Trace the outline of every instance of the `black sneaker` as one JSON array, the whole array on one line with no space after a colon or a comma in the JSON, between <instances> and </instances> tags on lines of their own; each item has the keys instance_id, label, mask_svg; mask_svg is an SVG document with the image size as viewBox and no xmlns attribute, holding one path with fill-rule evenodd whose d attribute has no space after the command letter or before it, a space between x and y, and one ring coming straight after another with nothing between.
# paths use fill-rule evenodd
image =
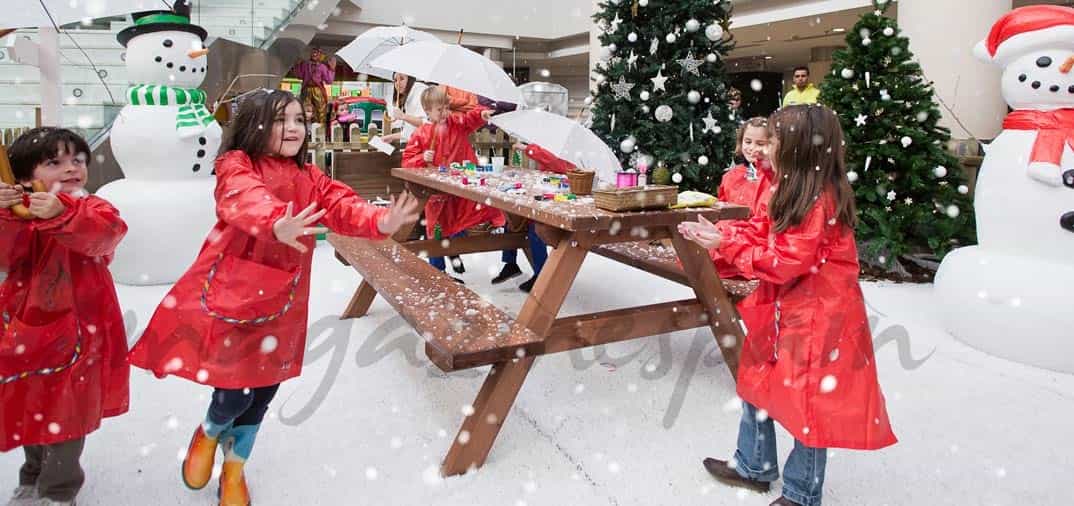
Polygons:
<instances>
[{"instance_id":1,"label":"black sneaker","mask_svg":"<svg viewBox=\"0 0 1074 506\"><path fill-rule=\"evenodd\" d=\"M519 285L520 290L527 293L531 292L537 278L537 276L535 276L526 281Z\"/></svg>"},{"instance_id":2,"label":"black sneaker","mask_svg":"<svg viewBox=\"0 0 1074 506\"><path fill-rule=\"evenodd\" d=\"M504 266L498 275L494 277L491 283L495 285L500 284L522 275L522 271L516 263L509 263L504 265Z\"/></svg>"},{"instance_id":3,"label":"black sneaker","mask_svg":"<svg viewBox=\"0 0 1074 506\"><path fill-rule=\"evenodd\" d=\"M453 271L458 274L465 274L466 270L462 260L460 256L451 256L449 258Z\"/></svg>"}]
</instances>

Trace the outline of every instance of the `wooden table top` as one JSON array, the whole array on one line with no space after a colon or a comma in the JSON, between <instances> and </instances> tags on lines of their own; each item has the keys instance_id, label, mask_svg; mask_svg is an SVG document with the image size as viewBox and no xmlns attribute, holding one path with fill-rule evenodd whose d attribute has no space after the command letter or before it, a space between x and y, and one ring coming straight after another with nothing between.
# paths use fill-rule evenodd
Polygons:
<instances>
[{"instance_id":1,"label":"wooden table top","mask_svg":"<svg viewBox=\"0 0 1074 506\"><path fill-rule=\"evenodd\" d=\"M485 187L475 184L463 185L461 176L452 176L435 168L410 169L394 168L391 173L396 178L440 192L454 195L503 210L511 214L526 218L567 231L601 231L615 229L629 230L633 227L670 226L685 221L694 221L699 214L711 221L748 218L750 210L744 206L720 202L709 208L668 209L630 212L612 212L597 208L592 197L581 197L573 201L563 202L534 200L535 195L547 193L541 189L544 178L554 174L526 168L506 168L500 173L481 173L467 178L474 180L483 177L487 180ZM499 189L503 185L521 183L525 193L516 195Z\"/></svg>"}]
</instances>

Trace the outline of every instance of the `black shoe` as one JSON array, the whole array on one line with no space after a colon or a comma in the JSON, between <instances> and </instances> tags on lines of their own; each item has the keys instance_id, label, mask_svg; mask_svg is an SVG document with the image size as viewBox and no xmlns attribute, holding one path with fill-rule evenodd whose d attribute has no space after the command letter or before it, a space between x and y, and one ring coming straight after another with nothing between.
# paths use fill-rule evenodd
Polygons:
<instances>
[{"instance_id":1,"label":"black shoe","mask_svg":"<svg viewBox=\"0 0 1074 506\"><path fill-rule=\"evenodd\" d=\"M531 292L537 278L537 276L534 276L527 281L519 285L520 290L527 293Z\"/></svg>"},{"instance_id":2,"label":"black shoe","mask_svg":"<svg viewBox=\"0 0 1074 506\"><path fill-rule=\"evenodd\" d=\"M491 283L495 285L503 283L518 276L522 275L522 271L516 263L509 263L504 265L504 266L498 275L494 277Z\"/></svg>"},{"instance_id":3,"label":"black shoe","mask_svg":"<svg viewBox=\"0 0 1074 506\"><path fill-rule=\"evenodd\" d=\"M1071 232L1074 232L1074 212L1068 212L1061 217L1060 222L1061 227Z\"/></svg>"},{"instance_id":4,"label":"black shoe","mask_svg":"<svg viewBox=\"0 0 1074 506\"><path fill-rule=\"evenodd\" d=\"M453 271L458 274L464 274L466 271L465 267L460 256L451 256L449 258Z\"/></svg>"},{"instance_id":5,"label":"black shoe","mask_svg":"<svg viewBox=\"0 0 1074 506\"><path fill-rule=\"evenodd\" d=\"M710 458L705 458L703 462L704 467L719 481L726 485L747 489L762 493L768 492L770 488L770 483L746 478L739 475L737 471L729 466L727 461Z\"/></svg>"},{"instance_id":6,"label":"black shoe","mask_svg":"<svg viewBox=\"0 0 1074 506\"><path fill-rule=\"evenodd\" d=\"M785 497L781 496L780 498L770 504L769 506L802 506L797 503L790 500Z\"/></svg>"}]
</instances>

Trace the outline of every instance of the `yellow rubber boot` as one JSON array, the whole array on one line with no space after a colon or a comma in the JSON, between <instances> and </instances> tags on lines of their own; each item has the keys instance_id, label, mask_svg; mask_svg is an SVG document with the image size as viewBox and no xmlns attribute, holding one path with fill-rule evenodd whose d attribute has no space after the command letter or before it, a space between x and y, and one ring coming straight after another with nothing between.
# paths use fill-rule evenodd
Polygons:
<instances>
[{"instance_id":1,"label":"yellow rubber boot","mask_svg":"<svg viewBox=\"0 0 1074 506\"><path fill-rule=\"evenodd\" d=\"M185 485L190 489L199 490L205 487L211 478L218 443L218 439L207 436L202 426L199 425L193 435L182 468L182 477Z\"/></svg>"},{"instance_id":2,"label":"yellow rubber boot","mask_svg":"<svg viewBox=\"0 0 1074 506\"><path fill-rule=\"evenodd\" d=\"M240 460L225 460L220 478L220 488L219 492L220 496L219 506L250 506L250 501L249 494L244 475L244 461Z\"/></svg>"}]
</instances>

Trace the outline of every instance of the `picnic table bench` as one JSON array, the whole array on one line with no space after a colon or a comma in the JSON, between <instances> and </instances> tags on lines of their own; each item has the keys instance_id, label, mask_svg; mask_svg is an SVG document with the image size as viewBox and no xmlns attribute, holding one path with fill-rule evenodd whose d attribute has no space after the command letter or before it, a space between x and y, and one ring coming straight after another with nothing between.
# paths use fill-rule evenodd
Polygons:
<instances>
[{"instance_id":1,"label":"picnic table bench","mask_svg":"<svg viewBox=\"0 0 1074 506\"><path fill-rule=\"evenodd\" d=\"M436 192L459 196L503 210L512 218L535 221L538 234L554 249L517 317L512 318L421 258L529 247L524 233L455 238L450 240L408 240L416 223L405 224L391 239L381 242L330 234L329 239L339 259L355 268L364 278L341 317L345 318L365 316L378 293L425 339L427 356L445 372L491 364L490 371L440 468L443 476L459 475L483 464L536 356L707 326L711 329L732 376L737 372L738 355L744 332L733 303L750 292L756 285L742 280L720 280L706 251L678 235L676 225L702 215L711 221L747 218L749 208L722 203L707 208L615 213L596 208L590 198L567 202L536 201L529 193L538 193L543 173L527 169L507 169L503 174L489 175L486 186L464 185L460 178L432 169L395 169L391 172L423 201ZM565 317L558 316L562 305L589 251L694 289L694 298ZM522 182L526 193L519 196L497 190L501 183ZM653 242L669 239L670 248Z\"/></svg>"}]
</instances>

